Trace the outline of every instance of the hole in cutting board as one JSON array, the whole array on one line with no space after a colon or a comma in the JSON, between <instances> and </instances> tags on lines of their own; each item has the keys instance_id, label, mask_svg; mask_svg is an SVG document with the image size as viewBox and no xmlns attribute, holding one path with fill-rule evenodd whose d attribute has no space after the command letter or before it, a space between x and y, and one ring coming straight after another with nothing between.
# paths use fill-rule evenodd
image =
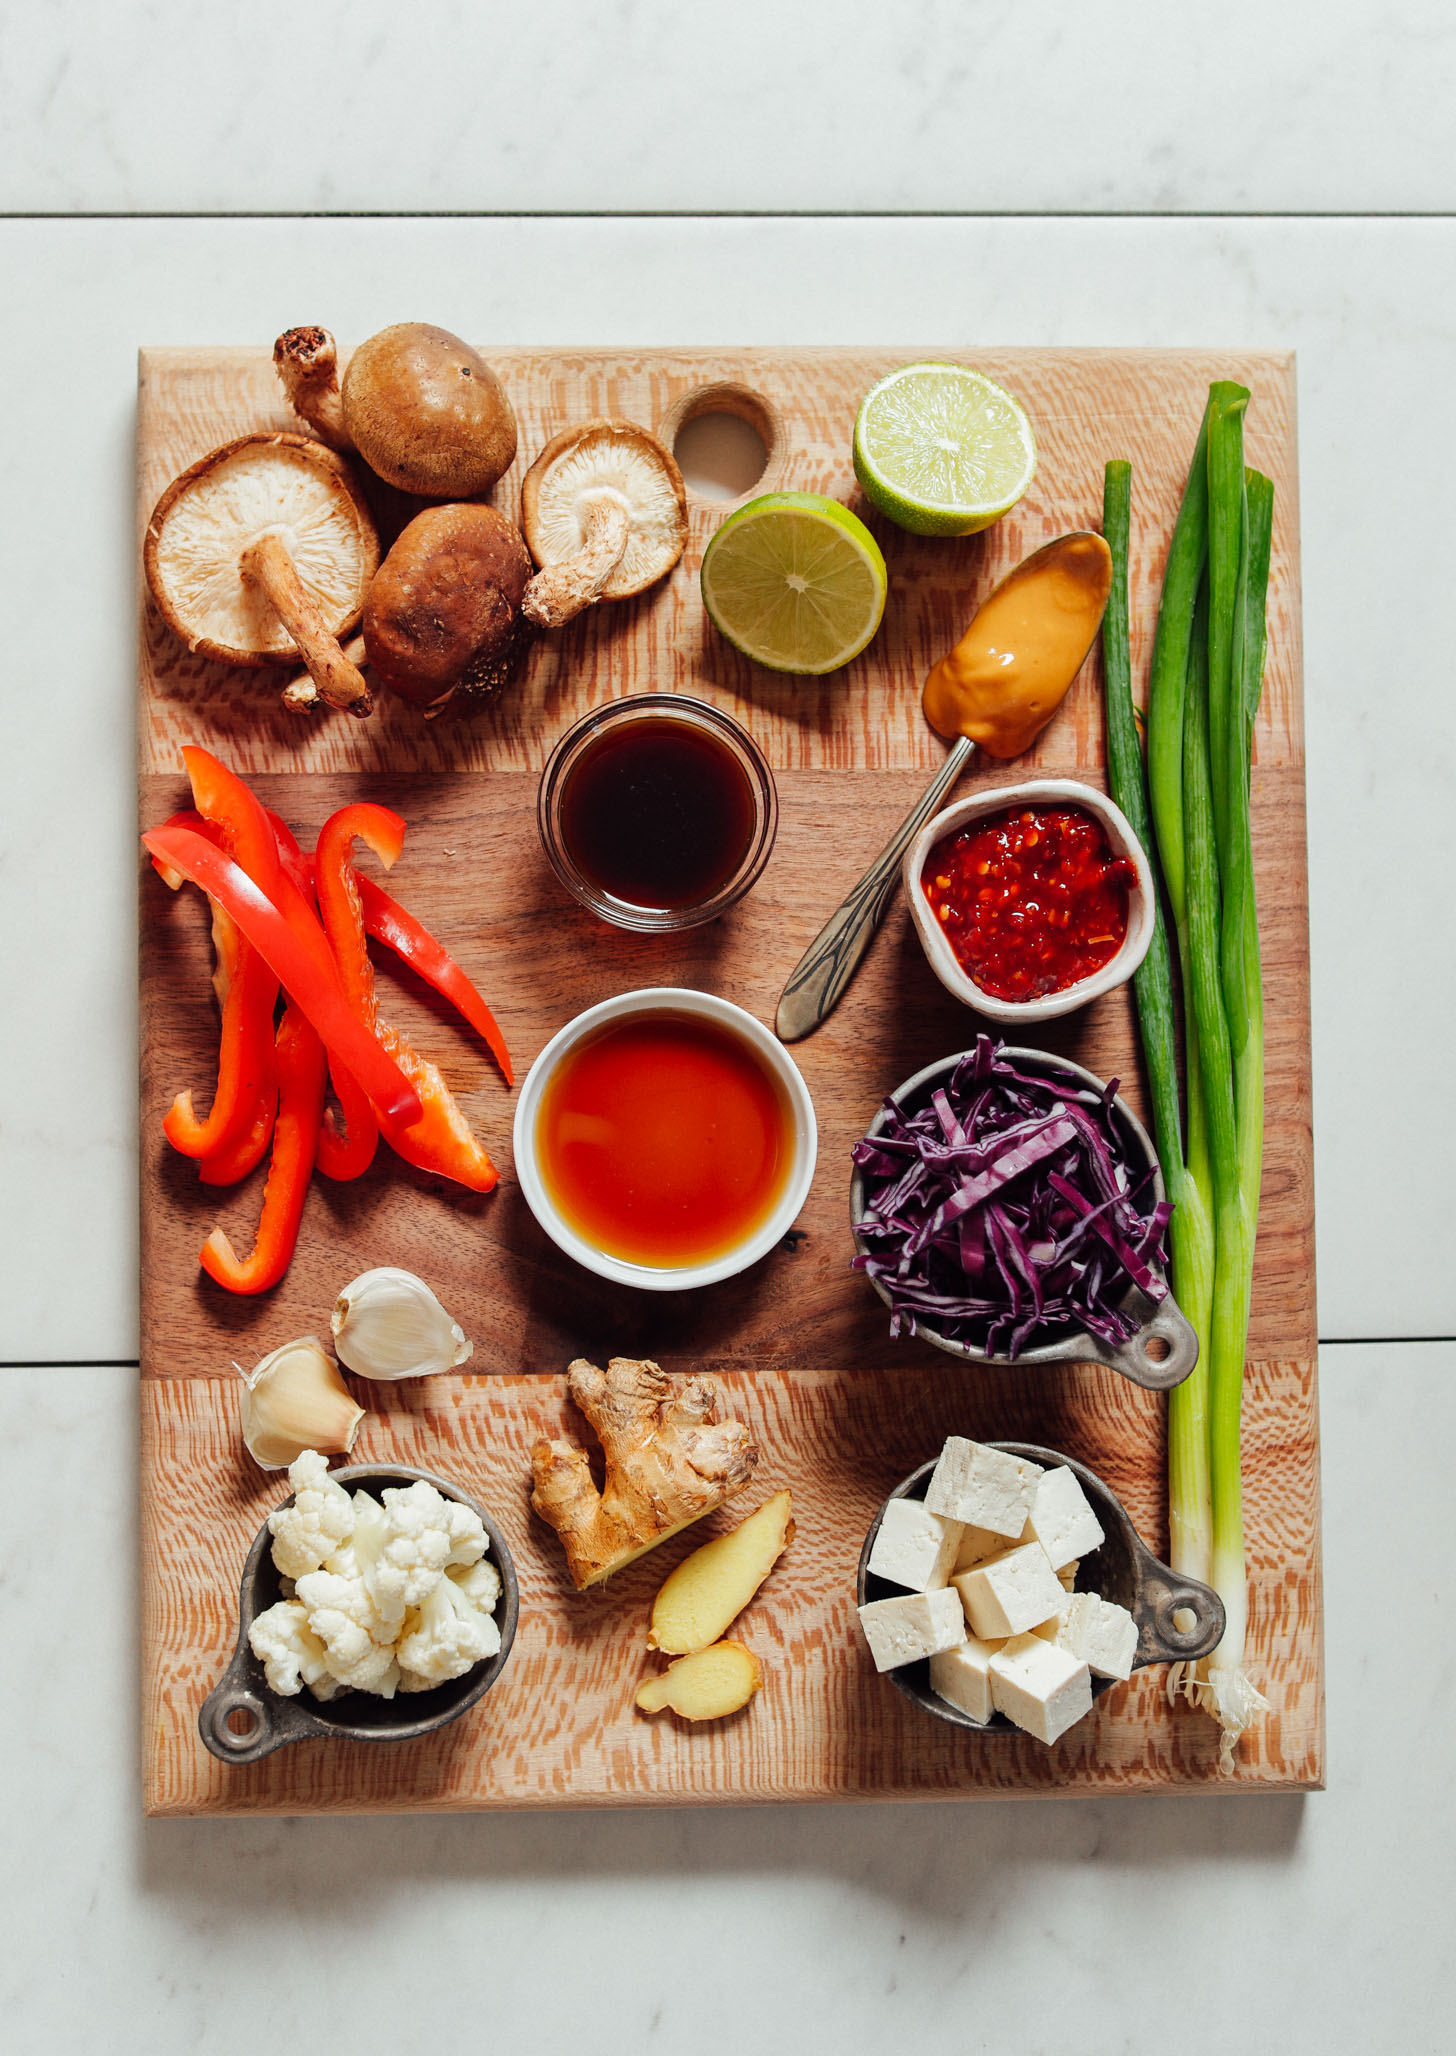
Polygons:
<instances>
[{"instance_id":1,"label":"hole in cutting board","mask_svg":"<svg viewBox=\"0 0 1456 2056\"><path fill-rule=\"evenodd\" d=\"M683 424L674 441L674 453L688 489L700 497L724 501L741 497L760 481L768 463L768 450L757 428L744 417L730 412L714 411L701 413Z\"/></svg>"},{"instance_id":2,"label":"hole in cutting board","mask_svg":"<svg viewBox=\"0 0 1456 2056\"><path fill-rule=\"evenodd\" d=\"M720 506L774 486L784 467L786 442L783 420L774 404L748 386L730 379L701 385L680 396L668 410L657 431L676 456L690 499Z\"/></svg>"}]
</instances>

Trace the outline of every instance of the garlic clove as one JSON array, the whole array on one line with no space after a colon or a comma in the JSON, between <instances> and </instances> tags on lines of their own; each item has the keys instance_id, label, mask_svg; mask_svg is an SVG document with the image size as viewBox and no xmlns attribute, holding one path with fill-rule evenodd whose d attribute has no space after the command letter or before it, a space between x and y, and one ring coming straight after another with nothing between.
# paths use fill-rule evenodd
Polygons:
<instances>
[{"instance_id":1,"label":"garlic clove","mask_svg":"<svg viewBox=\"0 0 1456 2056\"><path fill-rule=\"evenodd\" d=\"M341 1291L330 1319L337 1357L357 1374L374 1380L389 1381L439 1374L463 1364L473 1353L474 1346L422 1279L397 1267L378 1267L364 1273Z\"/></svg>"},{"instance_id":2,"label":"garlic clove","mask_svg":"<svg viewBox=\"0 0 1456 2056\"><path fill-rule=\"evenodd\" d=\"M326 1454L348 1454L352 1449L365 1410L354 1401L336 1367L315 1337L305 1337L286 1343L266 1356L249 1374L239 1370L244 1382L241 1411L242 1436L251 1456L265 1470L285 1469L307 1449Z\"/></svg>"}]
</instances>

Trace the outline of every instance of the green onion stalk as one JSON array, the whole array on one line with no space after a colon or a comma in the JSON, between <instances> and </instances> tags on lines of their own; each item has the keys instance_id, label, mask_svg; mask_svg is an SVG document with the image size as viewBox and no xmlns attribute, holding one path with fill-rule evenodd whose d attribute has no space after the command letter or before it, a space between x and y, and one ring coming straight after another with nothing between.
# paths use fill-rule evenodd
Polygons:
<instances>
[{"instance_id":1,"label":"green onion stalk","mask_svg":"<svg viewBox=\"0 0 1456 2056\"><path fill-rule=\"evenodd\" d=\"M1165 571L1149 684L1147 773L1149 806L1139 820L1122 795L1142 796L1141 766L1126 748L1132 703L1125 625L1129 479L1109 465L1105 507L1123 618L1105 644L1112 793L1141 835L1150 810L1159 865L1176 936L1183 1004L1187 1118L1186 1147L1178 1149L1176 1068L1167 952L1135 991L1165 1179L1175 1210L1170 1230L1174 1289L1200 1340L1199 1364L1169 1398L1170 1548L1175 1569L1215 1585L1228 1620L1219 1648L1197 1666L1176 1665L1169 1685L1218 1718L1222 1731L1221 1762L1230 1768L1238 1737L1266 1704L1243 1670L1248 1598L1242 1523L1240 1420L1262 1157L1263 1107L1263 1013L1250 828L1251 735L1263 677L1265 600L1272 531L1272 484L1242 463L1246 388L1221 382L1211 388Z\"/></svg>"},{"instance_id":2,"label":"green onion stalk","mask_svg":"<svg viewBox=\"0 0 1456 2056\"><path fill-rule=\"evenodd\" d=\"M1181 1573L1207 1582L1210 1576L1211 1491L1207 1419L1207 1345L1215 1262L1201 1088L1190 1074L1188 1137L1186 1154L1180 1112L1171 952L1161 904L1165 895L1174 922L1186 986L1187 916L1183 860L1181 752L1182 709L1194 597L1206 547L1206 494L1199 465L1179 516L1169 557L1164 606L1154 648L1152 708L1165 717L1156 728L1149 722L1149 767L1161 762L1169 701L1176 699L1180 757L1176 777L1162 779L1163 818L1157 840L1151 832L1148 787L1132 703L1128 600L1131 511L1131 466L1121 459L1105 467L1103 530L1113 558L1112 585L1102 628L1108 764L1110 792L1137 834L1163 889L1155 894L1154 932L1147 955L1133 980L1159 1159L1173 1212L1169 1230L1174 1293L1199 1338L1199 1357L1192 1372L1169 1396L1170 1523L1172 1563ZM1166 839L1177 860L1164 868L1157 853ZM1187 592L1182 624L1175 621L1178 591Z\"/></svg>"}]
</instances>

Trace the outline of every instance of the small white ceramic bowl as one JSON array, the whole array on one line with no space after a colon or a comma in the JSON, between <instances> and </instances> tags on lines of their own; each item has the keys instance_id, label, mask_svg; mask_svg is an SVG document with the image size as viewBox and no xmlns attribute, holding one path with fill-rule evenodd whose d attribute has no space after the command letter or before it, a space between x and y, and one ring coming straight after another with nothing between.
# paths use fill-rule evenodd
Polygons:
<instances>
[{"instance_id":1,"label":"small white ceramic bowl","mask_svg":"<svg viewBox=\"0 0 1456 2056\"><path fill-rule=\"evenodd\" d=\"M643 989L615 997L583 1012L552 1037L530 1068L519 1094L513 1131L515 1169L523 1195L540 1226L565 1254L602 1277L649 1291L679 1291L711 1284L739 1273L768 1252L780 1240L800 1212L812 1183L817 1153L817 1125L812 1100L800 1072L779 1040L746 1010L705 992L667 987ZM709 1020L746 1042L781 1084L790 1106L794 1139L793 1162L778 1206L753 1234L740 1245L706 1263L670 1267L645 1266L603 1252L581 1237L557 1210L541 1176L536 1144L537 1117L545 1087L565 1055L583 1040L615 1020L642 1013L673 1013Z\"/></svg>"},{"instance_id":2,"label":"small white ceramic bowl","mask_svg":"<svg viewBox=\"0 0 1456 2056\"><path fill-rule=\"evenodd\" d=\"M1127 981L1143 961L1152 938L1155 919L1154 885L1147 857L1126 817L1102 791L1073 780L1045 779L979 791L949 806L930 820L907 849L903 866L904 889L918 936L933 971L948 991L986 1017L1002 1023L1023 1024L1047 1020L1069 1013ZM922 870L933 848L949 835L983 817L1007 808L1079 805L1101 822L1114 853L1133 862L1137 876L1129 891L1127 934L1117 954L1097 972L1059 991L1026 1001L1006 1001L984 991L961 966L921 887Z\"/></svg>"}]
</instances>

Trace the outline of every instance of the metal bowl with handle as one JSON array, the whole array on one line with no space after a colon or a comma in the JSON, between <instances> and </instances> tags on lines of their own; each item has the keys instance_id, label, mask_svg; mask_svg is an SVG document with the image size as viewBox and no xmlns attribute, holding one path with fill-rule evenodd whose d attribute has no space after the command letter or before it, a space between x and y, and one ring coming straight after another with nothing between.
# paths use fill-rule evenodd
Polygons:
<instances>
[{"instance_id":1,"label":"metal bowl with handle","mask_svg":"<svg viewBox=\"0 0 1456 2056\"><path fill-rule=\"evenodd\" d=\"M1155 1301L1131 1286L1121 1305L1138 1320L1137 1330L1116 1346L1080 1328L1023 1349L1014 1359L944 1335L924 1316L916 1316L916 1335L949 1355L971 1362L1033 1366L1061 1362L1099 1362L1147 1389L1163 1391L1183 1382L1199 1357L1197 1335L1170 1293ZM1072 1090L1087 1090L1101 1097L1107 1088L1093 1073L1068 1059L1041 1051L1007 1046L1001 1054L1017 1068ZM1157 1201L1166 1197L1159 1160L1148 1133L1119 1094L1110 1106L1130 1172L1137 1178L1150 1172ZM964 1056L958 1053L926 1067L901 1084L890 1097L903 1111L914 1113L949 1079ZM857 1252L868 1248L859 1228L867 1207L865 1174L856 1165L850 1187L850 1217ZM885 1110L881 1106L865 1136L872 1141L886 1124ZM891 1296L880 1280L868 1280L887 1307ZM1167 1283L1161 1268L1154 1259L1148 1267Z\"/></svg>"},{"instance_id":2,"label":"metal bowl with handle","mask_svg":"<svg viewBox=\"0 0 1456 2056\"><path fill-rule=\"evenodd\" d=\"M1040 1445L995 1441L987 1446L1048 1469L1065 1465L1075 1475L1097 1515L1106 1539L1079 1567L1075 1589L1090 1591L1127 1609L1139 1629L1134 1669L1161 1662L1196 1660L1211 1653L1224 1633L1225 1611L1213 1589L1176 1573L1149 1551L1120 1501L1097 1475L1076 1460ZM934 1717L978 1733L1024 1732L998 1712L981 1724L931 1691L927 1658L883 1674L905 1697ZM869 1572L868 1563L883 1517L883 1506L869 1529L860 1557L857 1580L858 1604L903 1595L903 1588ZM888 1497L923 1499L937 1460L931 1459L902 1481ZM1094 1699L1119 1681L1092 1677ZM1184 1631L1174 1617L1183 1610L1192 1616L1192 1625Z\"/></svg>"},{"instance_id":3,"label":"metal bowl with handle","mask_svg":"<svg viewBox=\"0 0 1456 2056\"><path fill-rule=\"evenodd\" d=\"M502 1591L494 1614L501 1636L499 1652L460 1677L426 1691L387 1698L351 1690L330 1701L316 1700L306 1687L296 1696L279 1695L267 1683L263 1667L247 1640L255 1617L282 1599L280 1577L271 1555L272 1536L265 1521L250 1549L241 1579L238 1640L232 1660L198 1712L199 1733L210 1753L229 1763L249 1764L292 1742L331 1736L356 1741L404 1741L430 1734L454 1721L479 1700L499 1676L510 1654L518 1620L519 1590L511 1556L499 1528L475 1500L437 1475L401 1465L354 1465L330 1473L338 1484L372 1493L421 1481L476 1512L487 1535L487 1556L501 1575Z\"/></svg>"}]
</instances>

